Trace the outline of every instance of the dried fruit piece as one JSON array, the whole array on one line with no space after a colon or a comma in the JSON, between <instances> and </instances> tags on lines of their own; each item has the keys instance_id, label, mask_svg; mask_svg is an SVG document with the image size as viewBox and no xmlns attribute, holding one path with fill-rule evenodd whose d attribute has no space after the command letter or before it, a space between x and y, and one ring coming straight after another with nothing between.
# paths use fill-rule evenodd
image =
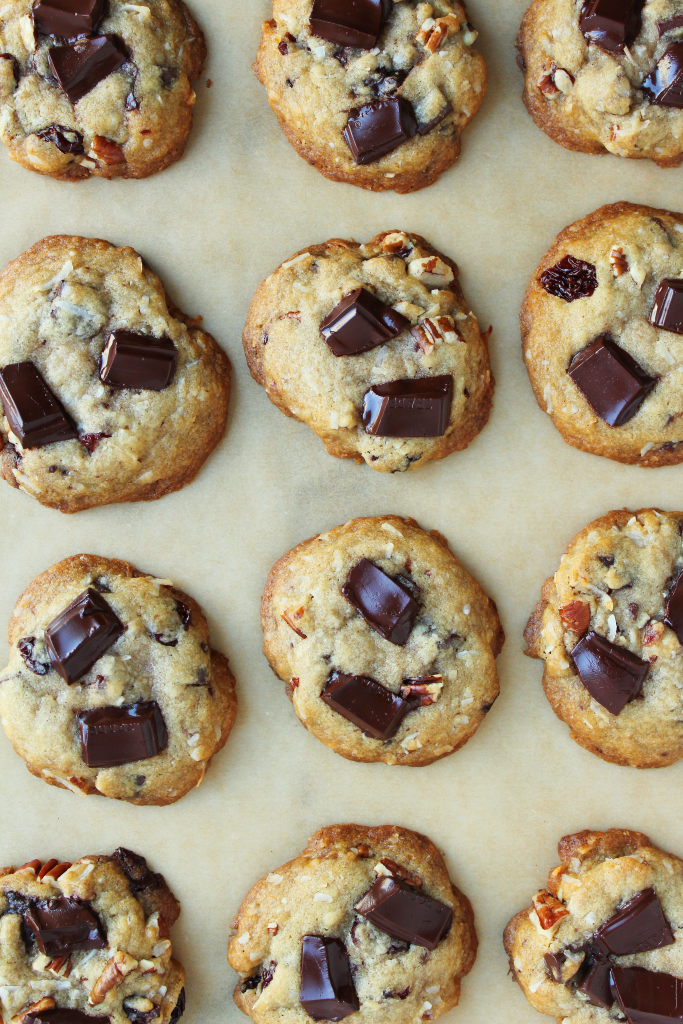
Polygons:
<instances>
[{"instance_id":1,"label":"dried fruit piece","mask_svg":"<svg viewBox=\"0 0 683 1024\"><path fill-rule=\"evenodd\" d=\"M591 296L598 286L596 270L594 265L568 254L554 265L543 272L539 279L541 286L548 292L568 302Z\"/></svg>"}]
</instances>

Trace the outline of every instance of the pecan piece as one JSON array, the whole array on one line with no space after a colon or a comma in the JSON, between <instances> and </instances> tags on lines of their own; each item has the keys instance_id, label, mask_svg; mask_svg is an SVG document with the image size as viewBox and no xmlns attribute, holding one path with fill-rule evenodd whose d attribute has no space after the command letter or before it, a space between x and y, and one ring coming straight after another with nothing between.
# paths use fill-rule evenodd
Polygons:
<instances>
[{"instance_id":1,"label":"pecan piece","mask_svg":"<svg viewBox=\"0 0 683 1024\"><path fill-rule=\"evenodd\" d=\"M91 148L98 160L108 165L113 165L125 163L126 159L122 149L118 144L111 140L101 136L96 135L93 139Z\"/></svg>"},{"instance_id":2,"label":"pecan piece","mask_svg":"<svg viewBox=\"0 0 683 1024\"><path fill-rule=\"evenodd\" d=\"M564 606L559 609L559 614L563 624L566 628L579 635L585 633L589 628L591 616L590 605L579 600L575 600Z\"/></svg>"},{"instance_id":3,"label":"pecan piece","mask_svg":"<svg viewBox=\"0 0 683 1024\"><path fill-rule=\"evenodd\" d=\"M623 253L622 247L618 246L613 246L610 253L609 259L614 277L617 278L629 271L629 265L627 260Z\"/></svg>"},{"instance_id":4,"label":"pecan piece","mask_svg":"<svg viewBox=\"0 0 683 1024\"><path fill-rule=\"evenodd\" d=\"M303 606L294 611L287 610L282 613L282 618L293 631L302 639L306 639L307 635L296 626L296 621L301 619L304 614L304 610Z\"/></svg>"},{"instance_id":5,"label":"pecan piece","mask_svg":"<svg viewBox=\"0 0 683 1024\"><path fill-rule=\"evenodd\" d=\"M564 917L569 915L569 912L558 899L546 890L537 893L533 898L533 904L541 927L544 931L555 930L559 925L561 921Z\"/></svg>"},{"instance_id":6,"label":"pecan piece","mask_svg":"<svg viewBox=\"0 0 683 1024\"><path fill-rule=\"evenodd\" d=\"M121 951L117 950L107 963L103 971L94 984L88 999L89 1005L94 1006L101 1004L110 990L120 984L128 974L138 966L138 961Z\"/></svg>"},{"instance_id":7,"label":"pecan piece","mask_svg":"<svg viewBox=\"0 0 683 1024\"><path fill-rule=\"evenodd\" d=\"M435 19L430 17L425 20L416 35L416 41L420 42L431 54L435 53L449 36L455 34L460 30L461 24L465 22L464 10L458 4L454 13Z\"/></svg>"},{"instance_id":8,"label":"pecan piece","mask_svg":"<svg viewBox=\"0 0 683 1024\"><path fill-rule=\"evenodd\" d=\"M663 622L651 620L646 625L643 633L642 640L643 646L649 646L659 643L663 636L665 627Z\"/></svg>"},{"instance_id":9,"label":"pecan piece","mask_svg":"<svg viewBox=\"0 0 683 1024\"><path fill-rule=\"evenodd\" d=\"M54 999L50 997L45 997L40 1000L26 1007L11 1019L11 1024L28 1024L27 1019L32 1016L36 1016L45 1011L53 1009L57 1006Z\"/></svg>"}]
</instances>

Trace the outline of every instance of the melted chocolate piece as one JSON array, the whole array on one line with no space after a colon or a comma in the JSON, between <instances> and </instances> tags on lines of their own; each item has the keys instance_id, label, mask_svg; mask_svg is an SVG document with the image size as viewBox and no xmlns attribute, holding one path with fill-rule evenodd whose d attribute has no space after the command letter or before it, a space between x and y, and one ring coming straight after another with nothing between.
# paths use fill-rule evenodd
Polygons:
<instances>
[{"instance_id":1,"label":"melted chocolate piece","mask_svg":"<svg viewBox=\"0 0 683 1024\"><path fill-rule=\"evenodd\" d=\"M168 746L168 734L160 708L156 701L145 701L127 705L103 707L77 713L83 760L90 767L113 767L156 756Z\"/></svg>"},{"instance_id":2,"label":"melted chocolate piece","mask_svg":"<svg viewBox=\"0 0 683 1024\"><path fill-rule=\"evenodd\" d=\"M410 326L410 320L380 300L364 288L359 288L344 297L338 305L325 317L320 326L320 330L334 356L355 355L372 349L397 336L401 331Z\"/></svg>"},{"instance_id":3,"label":"melted chocolate piece","mask_svg":"<svg viewBox=\"0 0 683 1024\"><path fill-rule=\"evenodd\" d=\"M667 598L665 622L676 634L680 642L683 644L683 572L676 580L673 585Z\"/></svg>"},{"instance_id":4,"label":"melted chocolate piece","mask_svg":"<svg viewBox=\"0 0 683 1024\"><path fill-rule=\"evenodd\" d=\"M33 133L37 137L44 141L54 144L59 151L65 154L84 154L83 138L82 134L76 130L64 127L56 124L52 124Z\"/></svg>"},{"instance_id":5,"label":"melted chocolate piece","mask_svg":"<svg viewBox=\"0 0 683 1024\"><path fill-rule=\"evenodd\" d=\"M614 1001L610 990L611 976L611 963L594 948L589 948L586 958L579 971L580 979L576 989L587 997L588 1002L595 1006L610 1009Z\"/></svg>"},{"instance_id":6,"label":"melted chocolate piece","mask_svg":"<svg viewBox=\"0 0 683 1024\"><path fill-rule=\"evenodd\" d=\"M655 326L674 333L683 334L683 280L675 279L669 280L665 279L660 284L656 292L650 317L650 322Z\"/></svg>"},{"instance_id":7,"label":"melted chocolate piece","mask_svg":"<svg viewBox=\"0 0 683 1024\"><path fill-rule=\"evenodd\" d=\"M375 436L398 437L429 437L444 436L449 423L453 392L453 379L451 374L413 379L399 380L373 386L365 393L363 401L362 420L365 431Z\"/></svg>"},{"instance_id":8,"label":"melted chocolate piece","mask_svg":"<svg viewBox=\"0 0 683 1024\"><path fill-rule=\"evenodd\" d=\"M310 20L310 30L312 34L328 41L355 48L368 49L374 48L390 8L390 4L385 0L314 0Z\"/></svg>"},{"instance_id":9,"label":"melted chocolate piece","mask_svg":"<svg viewBox=\"0 0 683 1024\"><path fill-rule=\"evenodd\" d=\"M549 952L544 955L544 960L548 973L552 980L558 983L562 983L562 968L566 959L565 952L561 950L554 953Z\"/></svg>"},{"instance_id":10,"label":"melted chocolate piece","mask_svg":"<svg viewBox=\"0 0 683 1024\"><path fill-rule=\"evenodd\" d=\"M105 384L118 389L132 389L161 391L172 382L177 363L177 351L171 339L165 336L158 339L150 336L124 330L116 330L109 335L100 359L100 378Z\"/></svg>"},{"instance_id":11,"label":"melted chocolate piece","mask_svg":"<svg viewBox=\"0 0 683 1024\"><path fill-rule=\"evenodd\" d=\"M423 895L407 884L392 877L383 876L377 879L356 905L355 909L388 935L433 950L449 930L452 919L452 912L445 904Z\"/></svg>"},{"instance_id":12,"label":"melted chocolate piece","mask_svg":"<svg viewBox=\"0 0 683 1024\"><path fill-rule=\"evenodd\" d=\"M82 40L72 44L50 48L48 52L48 64L55 78L71 103L75 105L80 99L111 74L120 69L128 58L120 43L112 36L97 36Z\"/></svg>"},{"instance_id":13,"label":"melted chocolate piece","mask_svg":"<svg viewBox=\"0 0 683 1024\"><path fill-rule=\"evenodd\" d=\"M683 41L671 45L666 51L651 74L642 84L642 89L652 103L670 107L683 108Z\"/></svg>"},{"instance_id":14,"label":"melted chocolate piece","mask_svg":"<svg viewBox=\"0 0 683 1024\"><path fill-rule=\"evenodd\" d=\"M126 1000L124 1000L123 1009L131 1024L157 1024L161 1016L161 1011L160 1007L156 1006L150 1011L142 1011L136 1010L126 1005Z\"/></svg>"},{"instance_id":15,"label":"melted chocolate piece","mask_svg":"<svg viewBox=\"0 0 683 1024\"><path fill-rule=\"evenodd\" d=\"M614 997L630 1024L678 1024L683 1018L683 980L665 973L653 972L637 967L624 968L613 966L611 991Z\"/></svg>"},{"instance_id":16,"label":"melted chocolate piece","mask_svg":"<svg viewBox=\"0 0 683 1024\"><path fill-rule=\"evenodd\" d=\"M321 695L321 699L335 711L373 737L382 740L390 739L398 730L403 719L414 707L411 703L401 697L369 677L348 675L334 671Z\"/></svg>"},{"instance_id":17,"label":"melted chocolate piece","mask_svg":"<svg viewBox=\"0 0 683 1024\"><path fill-rule=\"evenodd\" d=\"M587 42L591 42L612 53L623 53L625 47L631 44L640 31L642 8L645 0L584 0L579 21L579 27Z\"/></svg>"},{"instance_id":18,"label":"melted chocolate piece","mask_svg":"<svg viewBox=\"0 0 683 1024\"><path fill-rule=\"evenodd\" d=\"M558 263L544 271L539 278L539 282L546 291L568 302L591 296L598 286L597 276L595 266L571 255L566 255Z\"/></svg>"},{"instance_id":19,"label":"melted chocolate piece","mask_svg":"<svg viewBox=\"0 0 683 1024\"><path fill-rule=\"evenodd\" d=\"M318 1020L338 1021L359 1010L359 1003L352 979L349 958L343 943L339 939L306 934L302 939L301 962L301 981L299 1002L310 1016Z\"/></svg>"},{"instance_id":20,"label":"melted chocolate piece","mask_svg":"<svg viewBox=\"0 0 683 1024\"><path fill-rule=\"evenodd\" d=\"M19 63L12 53L0 53L0 59L3 59L12 62L13 75L16 83L18 83L21 76L21 69Z\"/></svg>"},{"instance_id":21,"label":"melted chocolate piece","mask_svg":"<svg viewBox=\"0 0 683 1024\"><path fill-rule=\"evenodd\" d=\"M191 622L192 609L188 606L177 600L175 602L176 609L185 631L189 630Z\"/></svg>"},{"instance_id":22,"label":"melted chocolate piece","mask_svg":"<svg viewBox=\"0 0 683 1024\"><path fill-rule=\"evenodd\" d=\"M667 20L658 23L657 28L660 39L666 33L683 27L683 15L679 15Z\"/></svg>"},{"instance_id":23,"label":"melted chocolate piece","mask_svg":"<svg viewBox=\"0 0 683 1024\"><path fill-rule=\"evenodd\" d=\"M47 386L39 372L30 361L6 365L0 372L0 396L11 431L19 440L23 448L36 448L77 437L77 432L61 405Z\"/></svg>"},{"instance_id":24,"label":"melted chocolate piece","mask_svg":"<svg viewBox=\"0 0 683 1024\"><path fill-rule=\"evenodd\" d=\"M642 660L628 650L609 641L592 630L580 639L572 651L572 656L582 683L595 700L616 716L622 711L626 704L640 694L643 681L649 668L649 663Z\"/></svg>"},{"instance_id":25,"label":"melted chocolate piece","mask_svg":"<svg viewBox=\"0 0 683 1024\"><path fill-rule=\"evenodd\" d=\"M50 664L39 661L34 658L34 648L37 641L35 637L26 637L19 640L17 646L26 666L33 672L38 675L44 675L48 673L50 669Z\"/></svg>"},{"instance_id":26,"label":"melted chocolate piece","mask_svg":"<svg viewBox=\"0 0 683 1024\"><path fill-rule=\"evenodd\" d=\"M118 639L124 633L124 627L103 597L94 589L88 588L49 624L44 633L45 643L54 668L70 685L83 677L96 662Z\"/></svg>"},{"instance_id":27,"label":"melted chocolate piece","mask_svg":"<svg viewBox=\"0 0 683 1024\"><path fill-rule=\"evenodd\" d=\"M370 561L364 558L349 572L346 583L341 588L342 595L358 610L370 627L385 639L398 646L404 646L408 639L419 609L418 604L407 590Z\"/></svg>"},{"instance_id":28,"label":"melted chocolate piece","mask_svg":"<svg viewBox=\"0 0 683 1024\"><path fill-rule=\"evenodd\" d=\"M417 124L414 112L410 103L402 97L390 97L351 110L347 124L342 133L356 163L360 165L366 165L379 159L413 137L417 131Z\"/></svg>"},{"instance_id":29,"label":"melted chocolate piece","mask_svg":"<svg viewBox=\"0 0 683 1024\"><path fill-rule=\"evenodd\" d=\"M145 858L126 848L117 848L111 856L118 863L129 883L131 891L135 896L150 889L157 889L165 885L162 874L152 872L147 863Z\"/></svg>"},{"instance_id":30,"label":"melted chocolate piece","mask_svg":"<svg viewBox=\"0 0 683 1024\"><path fill-rule=\"evenodd\" d=\"M427 135L443 121L453 109L452 104L448 101L441 110L433 119L428 122L419 123L417 129L418 134L422 136Z\"/></svg>"},{"instance_id":31,"label":"melted chocolate piece","mask_svg":"<svg viewBox=\"0 0 683 1024\"><path fill-rule=\"evenodd\" d=\"M107 948L107 940L101 923L87 903L61 895L44 901L31 902L23 917L26 928L35 940L40 952L52 958L80 950L101 949Z\"/></svg>"},{"instance_id":32,"label":"melted chocolate piece","mask_svg":"<svg viewBox=\"0 0 683 1024\"><path fill-rule=\"evenodd\" d=\"M646 888L628 901L606 922L597 930L592 940L595 946L606 955L622 956L644 952L673 944L674 938L669 925L664 915L658 896L653 888Z\"/></svg>"},{"instance_id":33,"label":"melted chocolate piece","mask_svg":"<svg viewBox=\"0 0 683 1024\"><path fill-rule=\"evenodd\" d=\"M177 1024L177 1021L183 1016L186 1005L186 997L185 988L183 987L180 992L176 1005L169 1019L169 1024Z\"/></svg>"},{"instance_id":34,"label":"melted chocolate piece","mask_svg":"<svg viewBox=\"0 0 683 1024\"><path fill-rule=\"evenodd\" d=\"M24 1024L110 1024L111 1018L107 1015L94 1016L75 1009L57 1007L53 1009L41 1011L36 1014L30 1014L24 1018Z\"/></svg>"},{"instance_id":35,"label":"melted chocolate piece","mask_svg":"<svg viewBox=\"0 0 683 1024\"><path fill-rule=\"evenodd\" d=\"M567 372L593 409L608 425L618 427L630 420L637 412L644 400L657 384L659 378L648 375L632 356L614 342L608 335L604 334L597 338L572 358Z\"/></svg>"},{"instance_id":36,"label":"melted chocolate piece","mask_svg":"<svg viewBox=\"0 0 683 1024\"><path fill-rule=\"evenodd\" d=\"M33 6L33 21L35 29L40 33L64 40L74 40L80 37L95 34L105 14L105 0L36 0Z\"/></svg>"}]
</instances>

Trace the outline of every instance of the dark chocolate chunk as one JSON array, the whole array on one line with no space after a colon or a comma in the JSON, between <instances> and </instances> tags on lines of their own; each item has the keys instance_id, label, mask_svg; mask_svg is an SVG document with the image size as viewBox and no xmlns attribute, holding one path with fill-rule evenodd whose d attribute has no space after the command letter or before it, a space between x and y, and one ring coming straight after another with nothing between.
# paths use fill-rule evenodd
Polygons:
<instances>
[{"instance_id":1,"label":"dark chocolate chunk","mask_svg":"<svg viewBox=\"0 0 683 1024\"><path fill-rule=\"evenodd\" d=\"M571 652L579 675L583 684L596 701L613 714L618 715L628 702L640 694L643 681L649 668L649 663L642 660L625 648L612 643L592 630L581 639Z\"/></svg>"},{"instance_id":2,"label":"dark chocolate chunk","mask_svg":"<svg viewBox=\"0 0 683 1024\"><path fill-rule=\"evenodd\" d=\"M131 1024L158 1024L161 1017L161 1007L155 1006L152 1010L146 1011L138 1010L131 1006L129 1001L130 997L123 1000L123 1009Z\"/></svg>"},{"instance_id":3,"label":"dark chocolate chunk","mask_svg":"<svg viewBox=\"0 0 683 1024\"><path fill-rule=\"evenodd\" d=\"M399 380L373 386L365 393L363 401L362 420L365 431L375 436L400 437L431 437L442 436L448 428L453 394L453 378L449 374L438 376Z\"/></svg>"},{"instance_id":4,"label":"dark chocolate chunk","mask_svg":"<svg viewBox=\"0 0 683 1024\"><path fill-rule=\"evenodd\" d=\"M600 336L572 357L567 372L596 413L610 426L621 426L636 414L642 403L658 382L659 378L648 375L632 356L614 342L607 334Z\"/></svg>"},{"instance_id":5,"label":"dark chocolate chunk","mask_svg":"<svg viewBox=\"0 0 683 1024\"><path fill-rule=\"evenodd\" d=\"M385 0L314 0L310 20L310 30L312 34L328 41L355 48L369 49L375 46L391 5Z\"/></svg>"},{"instance_id":6,"label":"dark chocolate chunk","mask_svg":"<svg viewBox=\"0 0 683 1024\"><path fill-rule=\"evenodd\" d=\"M191 623L192 609L188 606L177 600L175 602L176 609L182 623L184 630L187 631Z\"/></svg>"},{"instance_id":7,"label":"dark chocolate chunk","mask_svg":"<svg viewBox=\"0 0 683 1024\"><path fill-rule=\"evenodd\" d=\"M683 280L675 279L664 279L660 284L656 292L650 318L650 322L655 326L674 333L683 334Z\"/></svg>"},{"instance_id":8,"label":"dark chocolate chunk","mask_svg":"<svg viewBox=\"0 0 683 1024\"><path fill-rule=\"evenodd\" d=\"M578 979L577 990L585 995L589 1003L609 1010L614 1002L610 989L611 975L611 963L598 951L591 947L588 951L585 959L578 972Z\"/></svg>"},{"instance_id":9,"label":"dark chocolate chunk","mask_svg":"<svg viewBox=\"0 0 683 1024\"><path fill-rule=\"evenodd\" d=\"M336 1021L340 1020L359 1010L359 1002L352 979L349 958L343 943L337 938L304 935L302 939L301 962L301 979L299 1002L309 1015L315 1019Z\"/></svg>"},{"instance_id":10,"label":"dark chocolate chunk","mask_svg":"<svg viewBox=\"0 0 683 1024\"><path fill-rule=\"evenodd\" d=\"M643 91L652 103L670 107L683 108L683 41L670 45L651 74L642 84Z\"/></svg>"},{"instance_id":11,"label":"dark chocolate chunk","mask_svg":"<svg viewBox=\"0 0 683 1024\"><path fill-rule=\"evenodd\" d=\"M78 439L82 446L91 454L92 454L101 440L111 437L110 433L98 432L79 435Z\"/></svg>"},{"instance_id":12,"label":"dark chocolate chunk","mask_svg":"<svg viewBox=\"0 0 683 1024\"><path fill-rule=\"evenodd\" d=\"M52 1009L30 1014L23 1018L25 1024L110 1024L111 1020L110 1015L91 1015L76 1009L56 1007Z\"/></svg>"},{"instance_id":13,"label":"dark chocolate chunk","mask_svg":"<svg viewBox=\"0 0 683 1024\"><path fill-rule=\"evenodd\" d=\"M380 300L364 288L359 288L344 297L325 318L320 325L320 331L335 356L355 355L372 349L397 336L401 331L410 326L410 320Z\"/></svg>"},{"instance_id":14,"label":"dark chocolate chunk","mask_svg":"<svg viewBox=\"0 0 683 1024\"><path fill-rule=\"evenodd\" d=\"M13 54L9 53L0 53L0 59L2 59L12 63L12 67L14 79L18 83L21 76L21 70L19 62Z\"/></svg>"},{"instance_id":15,"label":"dark chocolate chunk","mask_svg":"<svg viewBox=\"0 0 683 1024\"><path fill-rule=\"evenodd\" d=\"M369 625L385 639L398 646L404 646L408 639L419 609L418 604L407 590L370 561L364 558L349 572L346 582L341 589L341 593L360 613Z\"/></svg>"},{"instance_id":16,"label":"dark chocolate chunk","mask_svg":"<svg viewBox=\"0 0 683 1024\"><path fill-rule=\"evenodd\" d=\"M183 987L180 992L176 1005L169 1020L169 1024L177 1024L177 1021L183 1016L186 1005L186 997L185 988Z\"/></svg>"},{"instance_id":17,"label":"dark chocolate chunk","mask_svg":"<svg viewBox=\"0 0 683 1024\"><path fill-rule=\"evenodd\" d=\"M321 699L336 712L375 738L385 740L395 735L404 717L413 709L413 705L409 702L369 677L349 675L334 672L321 695Z\"/></svg>"},{"instance_id":18,"label":"dark chocolate chunk","mask_svg":"<svg viewBox=\"0 0 683 1024\"><path fill-rule=\"evenodd\" d=\"M388 935L433 950L449 930L452 919L452 912L446 905L437 900L429 898L405 883L393 877L384 876L377 879L356 905L355 909Z\"/></svg>"},{"instance_id":19,"label":"dark chocolate chunk","mask_svg":"<svg viewBox=\"0 0 683 1024\"><path fill-rule=\"evenodd\" d=\"M56 671L70 684L83 677L96 662L118 639L124 631L123 626L109 605L95 589L88 588L46 627L44 635L49 656Z\"/></svg>"},{"instance_id":20,"label":"dark chocolate chunk","mask_svg":"<svg viewBox=\"0 0 683 1024\"><path fill-rule=\"evenodd\" d=\"M418 128L414 112L410 103L402 97L389 97L351 110L347 124L342 134L357 164L362 165L374 162L415 136Z\"/></svg>"},{"instance_id":21,"label":"dark chocolate chunk","mask_svg":"<svg viewBox=\"0 0 683 1024\"><path fill-rule=\"evenodd\" d=\"M584 0L579 21L579 26L587 42L591 42L612 53L622 53L625 47L631 44L640 31L642 8L645 0Z\"/></svg>"},{"instance_id":22,"label":"dark chocolate chunk","mask_svg":"<svg viewBox=\"0 0 683 1024\"><path fill-rule=\"evenodd\" d=\"M126 764L155 756L167 747L168 737L166 726L157 701L146 701L128 705L102 707L77 713L79 725L83 760L90 767L110 767Z\"/></svg>"},{"instance_id":23,"label":"dark chocolate chunk","mask_svg":"<svg viewBox=\"0 0 683 1024\"><path fill-rule=\"evenodd\" d=\"M683 15L679 15L657 24L658 32L660 38L666 33L683 27Z\"/></svg>"},{"instance_id":24,"label":"dark chocolate chunk","mask_svg":"<svg viewBox=\"0 0 683 1024\"><path fill-rule=\"evenodd\" d=\"M448 101L445 105L435 117L428 122L419 123L417 129L418 134L422 136L427 135L443 121L453 109L452 104Z\"/></svg>"},{"instance_id":25,"label":"dark chocolate chunk","mask_svg":"<svg viewBox=\"0 0 683 1024\"><path fill-rule=\"evenodd\" d=\"M120 43L114 37L104 36L96 36L73 43L48 49L48 64L59 85L74 106L80 99L111 74L120 69L128 58Z\"/></svg>"},{"instance_id":26,"label":"dark chocolate chunk","mask_svg":"<svg viewBox=\"0 0 683 1024\"><path fill-rule=\"evenodd\" d=\"M544 960L548 973L552 980L558 983L562 982L562 968L566 959L565 952L561 950L554 953L549 952L544 955Z\"/></svg>"},{"instance_id":27,"label":"dark chocolate chunk","mask_svg":"<svg viewBox=\"0 0 683 1024\"><path fill-rule=\"evenodd\" d=\"M161 391L171 383L175 372L177 361L177 351L171 339L166 336L159 338L124 330L116 330L109 335L100 359L100 378L105 384L118 389L133 389Z\"/></svg>"},{"instance_id":28,"label":"dark chocolate chunk","mask_svg":"<svg viewBox=\"0 0 683 1024\"><path fill-rule=\"evenodd\" d=\"M44 901L32 901L23 916L26 927L35 940L40 952L52 958L79 950L102 949L107 948L106 936L100 921L87 903L61 895Z\"/></svg>"},{"instance_id":29,"label":"dark chocolate chunk","mask_svg":"<svg viewBox=\"0 0 683 1024\"><path fill-rule=\"evenodd\" d=\"M683 643L683 573L681 573L675 581L669 593L667 600L665 622L676 634L680 642Z\"/></svg>"},{"instance_id":30,"label":"dark chocolate chunk","mask_svg":"<svg viewBox=\"0 0 683 1024\"><path fill-rule=\"evenodd\" d=\"M669 925L664 915L658 896L653 888L647 888L629 900L606 922L597 930L592 940L595 946L605 954L622 956L644 952L673 944L674 938Z\"/></svg>"},{"instance_id":31,"label":"dark chocolate chunk","mask_svg":"<svg viewBox=\"0 0 683 1024\"><path fill-rule=\"evenodd\" d=\"M0 372L0 396L11 431L19 440L23 448L35 448L77 437L77 432L61 405L47 386L39 372L30 361L6 365Z\"/></svg>"},{"instance_id":32,"label":"dark chocolate chunk","mask_svg":"<svg viewBox=\"0 0 683 1024\"><path fill-rule=\"evenodd\" d=\"M80 37L92 35L96 32L105 14L105 0L36 0L32 10L34 27L40 33L64 40L74 40Z\"/></svg>"},{"instance_id":33,"label":"dark chocolate chunk","mask_svg":"<svg viewBox=\"0 0 683 1024\"><path fill-rule=\"evenodd\" d=\"M50 664L37 660L34 656L34 650L37 640L33 636L21 638L18 642L17 646L26 665L31 671L38 675L44 675L48 673L50 669Z\"/></svg>"},{"instance_id":34,"label":"dark chocolate chunk","mask_svg":"<svg viewBox=\"0 0 683 1024\"><path fill-rule=\"evenodd\" d=\"M129 883L131 891L136 895L150 889L156 889L164 885L164 880L162 875L151 871L145 858L126 848L117 848L111 856L120 866Z\"/></svg>"},{"instance_id":35,"label":"dark chocolate chunk","mask_svg":"<svg viewBox=\"0 0 683 1024\"><path fill-rule=\"evenodd\" d=\"M56 124L52 124L33 133L37 137L44 141L54 144L59 151L65 154L81 154L84 152L83 137L81 133L75 130Z\"/></svg>"},{"instance_id":36,"label":"dark chocolate chunk","mask_svg":"<svg viewBox=\"0 0 683 1024\"><path fill-rule=\"evenodd\" d=\"M678 1024L683 1018L683 980L662 972L653 972L637 967L624 968L612 965L612 994L630 1024Z\"/></svg>"},{"instance_id":37,"label":"dark chocolate chunk","mask_svg":"<svg viewBox=\"0 0 683 1024\"><path fill-rule=\"evenodd\" d=\"M597 276L595 266L571 255L566 255L558 263L544 271L539 278L539 282L546 291L568 302L591 296L598 286Z\"/></svg>"}]
</instances>

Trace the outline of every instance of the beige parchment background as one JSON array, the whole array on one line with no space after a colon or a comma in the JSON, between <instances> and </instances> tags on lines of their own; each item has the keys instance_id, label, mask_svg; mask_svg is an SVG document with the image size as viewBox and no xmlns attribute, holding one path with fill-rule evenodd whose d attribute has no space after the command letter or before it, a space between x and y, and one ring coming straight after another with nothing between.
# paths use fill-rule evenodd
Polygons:
<instances>
[{"instance_id":1,"label":"beige parchment background","mask_svg":"<svg viewBox=\"0 0 683 1024\"><path fill-rule=\"evenodd\" d=\"M52 232L91 235L134 246L160 275L182 309L199 314L233 362L234 386L227 435L191 487L157 502L100 509L65 517L0 482L0 625L8 620L17 597L34 576L64 556L83 551L124 558L185 588L204 606L215 645L229 656L238 681L240 706L235 731L199 789L171 808L144 808L58 791L31 777L0 734L0 863L21 863L34 857L68 859L125 845L143 853L167 878L184 905L173 943L187 970L187 1024L234 1024L243 1019L231 1000L235 976L224 961L230 920L251 883L301 850L314 829L332 822L397 823L427 833L445 853L453 878L473 902L481 950L458 1007L443 1024L531 1024L539 1018L507 976L500 934L509 916L526 904L555 862L559 836L586 827L625 826L643 830L664 848L683 856L682 764L647 772L607 765L575 745L542 696L540 664L523 657L522 629L544 579L554 571L567 541L590 520L617 506L682 508L683 467L653 470L622 466L568 448L535 404L521 358L517 314L529 275L559 229L604 203L622 199L683 210L683 171L564 151L535 128L523 107L513 44L526 0L470 0L469 7L489 69L489 90L480 113L465 134L462 158L437 184L411 196L377 195L325 180L296 155L284 138L250 69L269 0L191 0L192 11L206 33L211 58L198 89L195 128L185 158L172 169L146 181L60 183L32 174L0 155L0 265ZM482 728L462 751L428 768L410 769L345 762L304 730L260 652L259 600L269 568L294 543L354 517L390 512L408 515L446 535L454 551L497 602L508 638L499 662L502 694ZM497 384L492 420L467 451L413 473L386 476L330 458L307 427L284 418L249 377L241 348L241 328L254 287L281 261L308 244L339 235L364 240L392 226L417 231L459 263L464 291L483 326L493 323L492 358Z\"/></svg>"}]
</instances>

